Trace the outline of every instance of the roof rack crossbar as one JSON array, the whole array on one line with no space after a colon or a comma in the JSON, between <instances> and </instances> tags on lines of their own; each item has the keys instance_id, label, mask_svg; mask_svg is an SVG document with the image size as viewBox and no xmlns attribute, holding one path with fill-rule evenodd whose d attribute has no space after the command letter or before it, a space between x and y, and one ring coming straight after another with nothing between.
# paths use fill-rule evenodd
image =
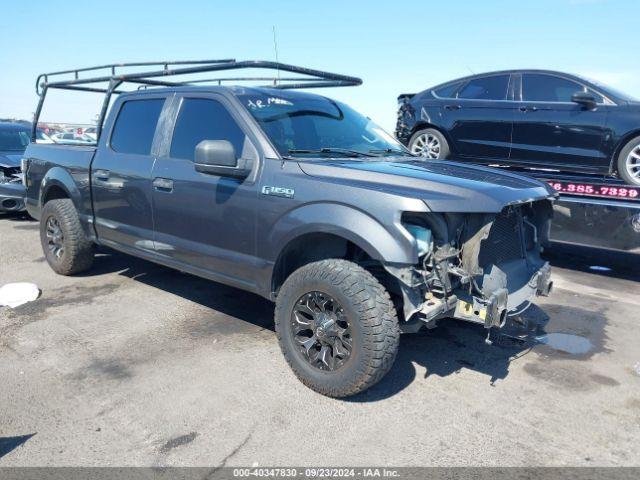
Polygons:
<instances>
[{"instance_id":1,"label":"roof rack crossbar","mask_svg":"<svg viewBox=\"0 0 640 480\"><path fill-rule=\"evenodd\" d=\"M40 96L45 86L49 88L59 88L63 86L108 82L112 80L135 83L134 80L145 80L152 84L149 80L153 78L183 75L217 71L257 68L269 69L304 75L312 78L280 78L277 82L288 82L293 81L302 83L289 84L283 83L276 88L305 88L315 88L319 86L356 86L362 83L361 79L354 77L270 61L244 61L238 62L234 60L215 60L211 61L155 62L149 62L134 64L117 64L40 74L37 78L36 91ZM138 66L140 65L162 65L164 69L160 70L116 74L115 67L122 67ZM76 73L93 71L108 68L113 68L113 74L94 77L79 78ZM49 81L51 76L73 73L75 78L65 80ZM188 85L192 83L188 81L174 83L158 81L157 85L167 86L178 85ZM191 66L169 69L170 65L189 65Z\"/></svg>"},{"instance_id":2,"label":"roof rack crossbar","mask_svg":"<svg viewBox=\"0 0 640 480\"><path fill-rule=\"evenodd\" d=\"M126 92L118 89L124 83L138 84L143 88L150 86L162 86L169 87L194 85L199 83L237 81L268 81L272 84L262 86L280 89L293 89L356 86L363 83L360 78L277 62L256 60L240 61L233 59L222 59L220 60L194 60L111 64L39 74L36 80L36 93L40 97L34 117L32 138L35 142L36 128L45 98L48 89L57 89L104 93L105 97L97 123L97 133L100 137L111 95ZM244 77L168 81L165 77L234 70L259 69L276 70L277 77ZM118 72L119 68L162 66L161 70L125 72ZM110 74L91 77L81 77L80 73L94 72L109 69ZM300 77L280 77L281 71L301 75ZM52 78L71 74L73 78L50 80ZM108 82L108 86L91 86L91 84L103 84Z\"/></svg>"},{"instance_id":3,"label":"roof rack crossbar","mask_svg":"<svg viewBox=\"0 0 640 480\"><path fill-rule=\"evenodd\" d=\"M171 61L138 62L126 63L108 64L90 67L86 67L40 74L36 80L36 93L40 96L43 86L41 80L44 79L44 83L49 83L49 77L73 74L75 80L80 80L79 74L89 72L100 70L111 70L111 76L109 78L117 76L117 69L158 65L163 67L166 71L170 65L199 65L225 63L233 63L236 59L218 59L216 60L193 60Z\"/></svg>"}]
</instances>

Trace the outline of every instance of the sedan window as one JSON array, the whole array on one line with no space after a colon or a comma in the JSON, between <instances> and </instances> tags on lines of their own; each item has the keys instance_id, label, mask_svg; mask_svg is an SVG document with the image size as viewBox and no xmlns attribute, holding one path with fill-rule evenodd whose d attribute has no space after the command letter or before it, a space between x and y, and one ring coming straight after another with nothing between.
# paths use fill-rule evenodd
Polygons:
<instances>
[{"instance_id":1,"label":"sedan window","mask_svg":"<svg viewBox=\"0 0 640 480\"><path fill-rule=\"evenodd\" d=\"M483 77L474 79L468 82L466 86L462 88L458 95L458 98L465 99L488 100L506 100L509 81L509 75L493 75L495 76Z\"/></svg>"},{"instance_id":2,"label":"sedan window","mask_svg":"<svg viewBox=\"0 0 640 480\"><path fill-rule=\"evenodd\" d=\"M435 90L434 91L437 96L441 98L453 98L454 94L458 90L462 83L463 82L457 82L450 84L446 85Z\"/></svg>"},{"instance_id":3,"label":"sedan window","mask_svg":"<svg viewBox=\"0 0 640 480\"><path fill-rule=\"evenodd\" d=\"M523 101L554 102L571 102L571 98L574 93L584 91L583 86L575 82L562 78L550 75L538 74L525 74L523 77Z\"/></svg>"}]
</instances>

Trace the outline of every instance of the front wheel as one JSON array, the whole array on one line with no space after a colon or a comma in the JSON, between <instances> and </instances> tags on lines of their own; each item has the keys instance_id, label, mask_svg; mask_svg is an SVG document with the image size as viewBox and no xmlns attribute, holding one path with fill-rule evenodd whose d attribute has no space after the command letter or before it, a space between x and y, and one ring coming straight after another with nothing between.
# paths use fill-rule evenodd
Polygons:
<instances>
[{"instance_id":1,"label":"front wheel","mask_svg":"<svg viewBox=\"0 0 640 480\"><path fill-rule=\"evenodd\" d=\"M276 333L285 358L296 375L305 385L322 394L333 397L345 397L364 391L381 380L391 367L397 354L400 334L396 312L388 293L375 277L361 267L347 260L331 259L312 263L298 269L287 279L277 295L275 317Z\"/></svg>"},{"instance_id":2,"label":"front wheel","mask_svg":"<svg viewBox=\"0 0 640 480\"><path fill-rule=\"evenodd\" d=\"M445 159L449 156L450 150L447 140L441 132L435 129L430 128L428 129L420 130L413 134L409 142L408 146L411 153L431 159Z\"/></svg>"},{"instance_id":3,"label":"front wheel","mask_svg":"<svg viewBox=\"0 0 640 480\"><path fill-rule=\"evenodd\" d=\"M617 164L619 176L628 184L637 186L640 185L640 136L634 138L625 145L618 156L618 160Z\"/></svg>"},{"instance_id":4,"label":"front wheel","mask_svg":"<svg viewBox=\"0 0 640 480\"><path fill-rule=\"evenodd\" d=\"M56 199L46 203L43 209L40 224L40 235L43 252L48 263L55 272L62 275L73 275L87 270L92 266L94 258L93 243L87 239L80 223L80 219L72 201L68 199Z\"/></svg>"}]
</instances>

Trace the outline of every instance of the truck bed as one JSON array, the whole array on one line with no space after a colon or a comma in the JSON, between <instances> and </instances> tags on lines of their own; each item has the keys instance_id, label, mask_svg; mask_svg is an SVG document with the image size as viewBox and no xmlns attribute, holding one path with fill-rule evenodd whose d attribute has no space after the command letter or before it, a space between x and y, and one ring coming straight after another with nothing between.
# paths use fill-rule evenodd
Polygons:
<instances>
[{"instance_id":1,"label":"truck bed","mask_svg":"<svg viewBox=\"0 0 640 480\"><path fill-rule=\"evenodd\" d=\"M83 224L90 222L92 217L91 210L90 171L92 161L97 147L92 145L39 144L31 143L25 152L24 157L27 161L28 181L26 193L26 207L30 215L36 219L40 219L41 207L44 199L56 194L57 185L70 177L73 181L65 184L75 186L75 190L70 193L75 204Z\"/></svg>"}]
</instances>

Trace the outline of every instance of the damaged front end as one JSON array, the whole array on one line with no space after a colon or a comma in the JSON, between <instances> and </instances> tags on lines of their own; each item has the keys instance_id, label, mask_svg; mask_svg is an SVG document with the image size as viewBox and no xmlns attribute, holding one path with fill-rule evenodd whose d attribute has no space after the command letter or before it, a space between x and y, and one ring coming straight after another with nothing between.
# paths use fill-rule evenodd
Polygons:
<instances>
[{"instance_id":1,"label":"damaged front end","mask_svg":"<svg viewBox=\"0 0 640 480\"><path fill-rule=\"evenodd\" d=\"M516 313L535 295L548 295L552 287L549 264L541 258L540 253L547 241L552 208L550 200L540 200L523 204L507 206L499 214L471 213L463 214L405 213L402 218L403 225L416 240L420 262L416 267L402 267L386 266L387 271L398 280L403 300L403 313L406 320L405 330L417 329L425 324L432 328L439 319L452 317L482 324L487 328L504 326L508 315Z\"/></svg>"},{"instance_id":2,"label":"damaged front end","mask_svg":"<svg viewBox=\"0 0 640 480\"><path fill-rule=\"evenodd\" d=\"M17 166L7 165L0 163L0 211L6 211L17 212L25 209L24 196L25 198L25 188L22 179L21 167Z\"/></svg>"}]
</instances>

